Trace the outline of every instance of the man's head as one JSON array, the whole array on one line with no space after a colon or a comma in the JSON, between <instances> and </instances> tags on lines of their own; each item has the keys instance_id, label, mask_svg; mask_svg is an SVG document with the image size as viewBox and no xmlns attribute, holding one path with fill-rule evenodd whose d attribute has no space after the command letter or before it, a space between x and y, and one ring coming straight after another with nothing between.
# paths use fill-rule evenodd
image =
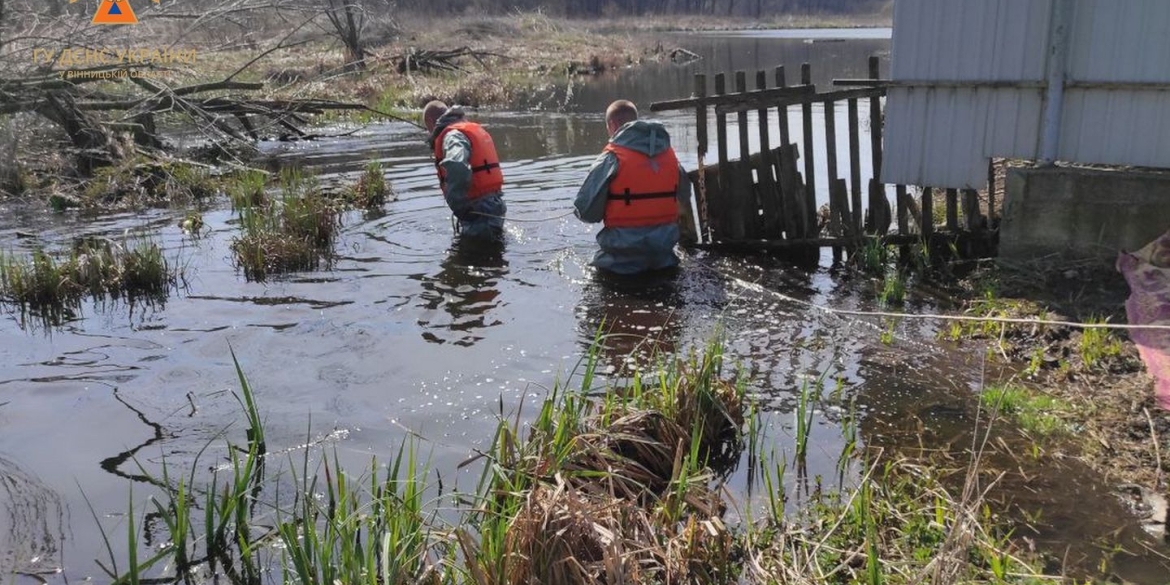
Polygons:
<instances>
[{"instance_id":1,"label":"man's head","mask_svg":"<svg viewBox=\"0 0 1170 585\"><path fill-rule=\"evenodd\" d=\"M609 136L612 137L624 124L634 121L638 119L638 113L635 105L631 101L625 100L617 100L610 104L606 111L606 125Z\"/></svg>"},{"instance_id":2,"label":"man's head","mask_svg":"<svg viewBox=\"0 0 1170 585\"><path fill-rule=\"evenodd\" d=\"M433 132L438 120L449 108L444 102L438 100L434 100L427 103L424 107L422 116L424 124L428 132Z\"/></svg>"}]
</instances>

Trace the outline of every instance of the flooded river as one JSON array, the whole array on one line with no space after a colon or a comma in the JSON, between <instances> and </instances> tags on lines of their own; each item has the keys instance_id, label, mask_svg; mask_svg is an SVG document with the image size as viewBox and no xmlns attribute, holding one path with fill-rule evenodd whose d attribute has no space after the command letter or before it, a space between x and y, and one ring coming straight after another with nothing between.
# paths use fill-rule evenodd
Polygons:
<instances>
[{"instance_id":1,"label":"flooded river","mask_svg":"<svg viewBox=\"0 0 1170 585\"><path fill-rule=\"evenodd\" d=\"M379 123L342 138L263 145L273 164L306 166L329 182L352 182L367 161L380 160L398 196L382 213L347 213L332 268L253 284L233 266L229 244L240 229L225 201L203 211L208 233L195 240L176 227L182 209L81 217L7 206L0 222L0 246L21 252L37 245L63 246L82 233L118 237L126 230L148 232L186 269L187 285L163 304L88 303L76 318L53 329L22 323L19 314L7 313L0 327L0 573L64 568L51 580L105 579L92 559L103 558L101 538L89 508L123 541L128 488L143 479L139 467L185 469L206 444L243 433L231 349L254 385L271 450L292 452L308 442L323 443L354 470L394 451L409 431L425 438L422 448L449 486L473 489L474 471L456 471L458 464L490 440L498 412L541 400L547 387L569 375L603 323L613 334L603 353L607 370L619 376L631 353L693 348L723 328L732 354L752 377L751 393L769 409L767 433L782 450L792 447L792 412L798 386L825 373L842 387L841 398L819 409L810 444L809 476L836 477L837 454L845 440L840 423L849 400L857 400L863 441L877 444L901 439L899 421L935 419L944 428L962 429L984 371L980 353L961 353L935 342L935 330L925 322L899 323L892 344L881 341L885 326L874 320L834 316L809 306L875 309L871 283L833 271L828 256L810 273L772 260L697 253L687 256L678 275L634 286L597 277L589 267L596 228L564 216L590 163L605 141L601 110L619 96L644 103L689 95L695 73L788 67L790 83L801 62L812 61L818 85L837 77L864 77L867 56L878 53L888 66L888 31L685 35L671 40L705 57L692 65L654 65L591 81L521 111L480 113L503 157L510 219L503 252L488 255L457 247L422 134L407 125ZM685 166L696 164L693 113L663 117ZM1114 513L1077 529L1104 534L1128 521ZM1159 568L1142 560L1127 578L1151 583ZM907 311L933 309L931 300L912 296ZM748 494L743 472L732 477L734 493ZM1042 537L1059 543L1074 536L1054 529Z\"/></svg>"}]
</instances>

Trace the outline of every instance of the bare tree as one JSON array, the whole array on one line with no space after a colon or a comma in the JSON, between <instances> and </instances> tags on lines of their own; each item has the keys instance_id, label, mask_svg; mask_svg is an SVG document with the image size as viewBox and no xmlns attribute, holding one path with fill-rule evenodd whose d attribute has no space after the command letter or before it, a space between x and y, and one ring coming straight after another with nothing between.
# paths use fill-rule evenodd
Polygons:
<instances>
[{"instance_id":1,"label":"bare tree","mask_svg":"<svg viewBox=\"0 0 1170 585\"><path fill-rule=\"evenodd\" d=\"M347 55L347 69L364 69L366 54L362 40L362 34L366 22L365 13L362 7L357 4L355 0L326 0L327 5L325 13L336 35L341 41L345 47Z\"/></svg>"}]
</instances>

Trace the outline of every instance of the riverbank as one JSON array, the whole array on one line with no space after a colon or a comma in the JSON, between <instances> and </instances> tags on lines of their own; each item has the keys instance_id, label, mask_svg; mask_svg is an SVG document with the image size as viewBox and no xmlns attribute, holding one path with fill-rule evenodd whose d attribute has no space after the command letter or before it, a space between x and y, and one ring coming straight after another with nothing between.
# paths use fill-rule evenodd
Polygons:
<instances>
[{"instance_id":1,"label":"riverbank","mask_svg":"<svg viewBox=\"0 0 1170 585\"><path fill-rule=\"evenodd\" d=\"M501 412L491 445L459 466L482 465L482 476L474 493L444 492L439 468L433 485L431 465L420 457L427 439L405 439L395 454L354 475L317 448L292 464L291 484L266 461L282 447L266 440L263 411L239 365L239 395L247 426L246 440L224 447L233 455L223 484L214 475L208 482L193 470L142 470L159 490L152 510L166 537L156 547L140 541L134 529L143 508L128 513L129 548L120 559L109 549L110 578L129 582L185 576L245 583L271 571L304 582L475 584L542 582L570 584L685 582L724 583L1032 583L1044 578L1044 566L1065 570L1059 560L1013 544L1008 526L983 510L978 456L973 456L958 490L947 488L932 469L850 444L838 455L843 483L809 490L807 429L796 433L794 446L764 435L761 414L717 340L687 357L659 356L654 368L625 381L603 379L598 368L603 335L575 369L581 386L555 385L526 425L518 414ZM759 492L756 500L737 501L723 483L745 454ZM208 493L205 515L193 514L189 493ZM292 498L271 493L280 485L295 492ZM812 400L813 386L806 386L803 400Z\"/></svg>"},{"instance_id":2,"label":"riverbank","mask_svg":"<svg viewBox=\"0 0 1170 585\"><path fill-rule=\"evenodd\" d=\"M1005 366L1009 374L996 382L997 392L984 396L984 404L998 406L1027 434L1047 443L1066 457L1076 458L1098 473L1156 534L1164 534L1166 482L1166 454L1170 452L1170 413L1156 407L1152 380L1127 334L1121 330L1076 328L1057 324L1030 325L996 322L999 318L1021 318L1042 321L1098 324L1127 322L1124 305L1129 290L1119 272L1084 266L1044 267L999 267L987 265L975 271L950 290L962 315L992 318L981 324L952 324L943 336L962 345L986 343L988 359Z\"/></svg>"}]
</instances>

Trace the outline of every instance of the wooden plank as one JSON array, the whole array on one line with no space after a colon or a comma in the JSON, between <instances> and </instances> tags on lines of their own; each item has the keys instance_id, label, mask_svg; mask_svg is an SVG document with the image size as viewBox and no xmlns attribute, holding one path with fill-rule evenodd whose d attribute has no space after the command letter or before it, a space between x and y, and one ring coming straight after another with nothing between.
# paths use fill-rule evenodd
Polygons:
<instances>
[{"instance_id":1,"label":"wooden plank","mask_svg":"<svg viewBox=\"0 0 1170 585\"><path fill-rule=\"evenodd\" d=\"M869 102L869 111L872 169L874 181L881 183L881 171L883 151L883 142L882 138L883 126L883 114L880 96L871 96ZM884 190L870 190L869 208L872 210L880 206L888 211L888 201L885 197ZM877 56L869 56L869 77L877 81L880 77L880 62ZM886 225L890 224L886 220Z\"/></svg>"},{"instance_id":2,"label":"wooden plank","mask_svg":"<svg viewBox=\"0 0 1170 585\"><path fill-rule=\"evenodd\" d=\"M899 185L895 186L896 198L897 218L898 234L909 234L909 224L907 198L908 199L907 189L905 185Z\"/></svg>"},{"instance_id":3,"label":"wooden plank","mask_svg":"<svg viewBox=\"0 0 1170 585\"><path fill-rule=\"evenodd\" d=\"M892 222L890 205L886 195L885 185L875 178L871 178L869 184L868 199L870 203L869 212L869 224L871 233L882 235L887 234Z\"/></svg>"},{"instance_id":4,"label":"wooden plank","mask_svg":"<svg viewBox=\"0 0 1170 585\"><path fill-rule=\"evenodd\" d=\"M953 232L958 230L958 193L957 189L950 188L946 190L946 229Z\"/></svg>"},{"instance_id":5,"label":"wooden plank","mask_svg":"<svg viewBox=\"0 0 1170 585\"><path fill-rule=\"evenodd\" d=\"M835 236L849 236L856 235L852 227L848 200L849 194L846 179L829 178L830 195L830 233Z\"/></svg>"},{"instance_id":6,"label":"wooden plank","mask_svg":"<svg viewBox=\"0 0 1170 585\"><path fill-rule=\"evenodd\" d=\"M737 239L748 237L755 237L754 228L758 216L750 156L750 148L748 115L746 111L737 113L737 127L739 138L739 160L735 172L737 176L735 183L736 187L734 192L730 194L731 207L730 238ZM742 94L747 92L746 72L741 70L735 72L735 86L738 93Z\"/></svg>"},{"instance_id":7,"label":"wooden plank","mask_svg":"<svg viewBox=\"0 0 1170 585\"><path fill-rule=\"evenodd\" d=\"M759 92L754 92L744 99L716 106L716 111L730 114L742 111L748 111L762 107L784 107L816 103L827 101L841 101L851 99L873 98L885 96L885 88L863 88L861 89L841 90L822 93L809 93L793 96L783 96L776 98L758 96ZM808 87L806 85L792 87Z\"/></svg>"},{"instance_id":8,"label":"wooden plank","mask_svg":"<svg viewBox=\"0 0 1170 585\"><path fill-rule=\"evenodd\" d=\"M788 106L783 106L778 108L778 112L781 144L786 145L791 143L788 115ZM775 83L776 87L786 87L785 67L782 65L775 68Z\"/></svg>"},{"instance_id":9,"label":"wooden plank","mask_svg":"<svg viewBox=\"0 0 1170 585\"><path fill-rule=\"evenodd\" d=\"M839 237L853 235L848 227L852 220L847 217L847 186L845 181L829 176L828 183L830 214L829 228L830 236ZM838 245L832 247L833 264L839 264L843 258L843 247Z\"/></svg>"},{"instance_id":10,"label":"wooden plank","mask_svg":"<svg viewBox=\"0 0 1170 585\"><path fill-rule=\"evenodd\" d=\"M996 171L994 159L989 159L988 170L988 228L992 228L995 224L996 212L995 214L996 193L995 189L996 183Z\"/></svg>"},{"instance_id":11,"label":"wooden plank","mask_svg":"<svg viewBox=\"0 0 1170 585\"><path fill-rule=\"evenodd\" d=\"M834 188L839 177L836 144L835 106L833 101L827 101L823 103L824 112L825 146L827 177L830 188ZM847 185L844 198L835 197L834 191L830 190L830 222L832 233L837 235L854 233L852 217L849 210L848 191Z\"/></svg>"},{"instance_id":12,"label":"wooden plank","mask_svg":"<svg viewBox=\"0 0 1170 585\"><path fill-rule=\"evenodd\" d=\"M782 196L785 202L785 207L788 211L786 229L788 239L817 237L817 227L815 221L810 224L809 219L813 214L809 213L805 188L801 181L798 164L799 153L796 144L785 144L778 149L777 153L779 172L778 176Z\"/></svg>"},{"instance_id":13,"label":"wooden plank","mask_svg":"<svg viewBox=\"0 0 1170 585\"><path fill-rule=\"evenodd\" d=\"M973 189L963 189L962 194L964 228L969 231L973 231L979 228L982 224L982 214L979 208L978 192Z\"/></svg>"},{"instance_id":14,"label":"wooden plank","mask_svg":"<svg viewBox=\"0 0 1170 585\"><path fill-rule=\"evenodd\" d=\"M757 193L761 212L758 236L769 239L782 237L783 225L782 221L784 216L782 203L774 177L775 157L770 145L770 132L768 110L764 108L757 111L760 155L755 165L758 181ZM759 70L756 74L756 89L761 90L767 89L767 71Z\"/></svg>"},{"instance_id":15,"label":"wooden plank","mask_svg":"<svg viewBox=\"0 0 1170 585\"><path fill-rule=\"evenodd\" d=\"M713 204L708 210L707 224L702 225L704 231L700 236L701 241L710 241L719 230L718 223L721 217L718 203L724 200L720 187L719 167L715 165L707 165L703 167L701 176L698 168L687 173L695 190L698 191L700 183L700 177L706 193L706 198Z\"/></svg>"},{"instance_id":16,"label":"wooden plank","mask_svg":"<svg viewBox=\"0 0 1170 585\"><path fill-rule=\"evenodd\" d=\"M716 113L716 128L718 147L718 161L719 195L717 199L709 199L708 204L713 223L715 238L722 238L727 236L728 201L727 196L734 188L732 178L729 173L726 116ZM715 75L714 85L714 92L716 96L726 94L726 83L725 74L719 73Z\"/></svg>"},{"instance_id":17,"label":"wooden plank","mask_svg":"<svg viewBox=\"0 0 1170 585\"><path fill-rule=\"evenodd\" d=\"M811 102L802 104L803 151L804 163L805 207L806 216L805 225L811 230L817 223L816 186L815 175L812 108ZM805 85L811 85L811 64L803 63L801 67L801 82Z\"/></svg>"},{"instance_id":18,"label":"wooden plank","mask_svg":"<svg viewBox=\"0 0 1170 585\"><path fill-rule=\"evenodd\" d=\"M832 86L843 87L890 87L896 85L890 80L884 80L872 78L859 79L843 78L832 80Z\"/></svg>"},{"instance_id":19,"label":"wooden plank","mask_svg":"<svg viewBox=\"0 0 1170 585\"><path fill-rule=\"evenodd\" d=\"M922 236L927 238L932 235L934 230L933 209L933 190L929 187L923 188L921 203L920 224Z\"/></svg>"},{"instance_id":20,"label":"wooden plank","mask_svg":"<svg viewBox=\"0 0 1170 585\"><path fill-rule=\"evenodd\" d=\"M855 233L861 233L863 221L862 212L862 192L860 158L860 126L857 99L849 99L847 103L847 119L849 138L850 183L852 199L852 219ZM872 197L869 206L871 216L875 211L875 206Z\"/></svg>"},{"instance_id":21,"label":"wooden plank","mask_svg":"<svg viewBox=\"0 0 1170 585\"><path fill-rule=\"evenodd\" d=\"M701 242L710 228L707 205L707 189L706 174L704 170L706 163L704 158L708 150L708 138L707 107L701 105L696 107L696 121L697 151L699 163L698 175L703 179L696 182L695 197L700 229L699 239ZM707 88L706 74L699 73L695 75L695 95L699 97L705 97Z\"/></svg>"},{"instance_id":22,"label":"wooden plank","mask_svg":"<svg viewBox=\"0 0 1170 585\"><path fill-rule=\"evenodd\" d=\"M803 85L769 89L762 92L757 91L717 94L712 96L677 99L651 103L649 107L650 111L654 112L689 109L702 105L707 106L726 106L738 104L748 104L747 110L755 109L762 103L771 103L772 101L789 99L798 96L806 96L815 93L815 88L810 85Z\"/></svg>"},{"instance_id":23,"label":"wooden plank","mask_svg":"<svg viewBox=\"0 0 1170 585\"><path fill-rule=\"evenodd\" d=\"M708 141L707 106L699 104L696 108L696 125L697 131L698 153L700 157L707 153ZM705 74L700 73L695 75L694 81L695 85L694 91L696 96L701 97L706 97L707 82Z\"/></svg>"}]
</instances>

